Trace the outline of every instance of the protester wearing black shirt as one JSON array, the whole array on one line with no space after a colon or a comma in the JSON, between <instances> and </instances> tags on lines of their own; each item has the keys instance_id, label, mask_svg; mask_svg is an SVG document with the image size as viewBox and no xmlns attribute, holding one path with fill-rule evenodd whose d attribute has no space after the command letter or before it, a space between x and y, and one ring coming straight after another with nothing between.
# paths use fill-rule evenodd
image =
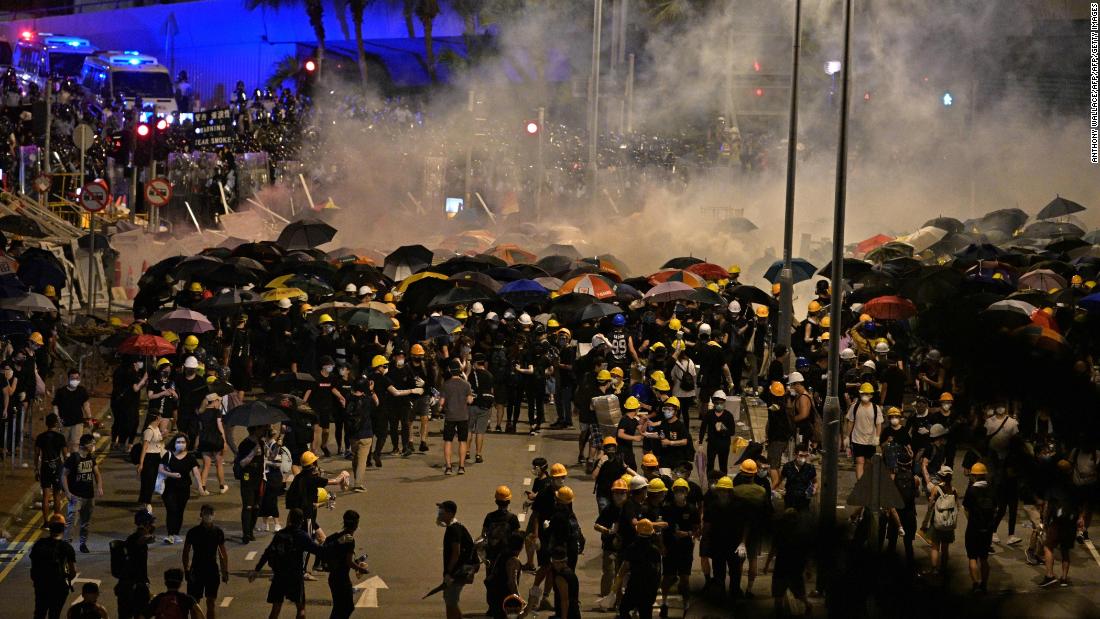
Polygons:
<instances>
[{"instance_id":1,"label":"protester wearing black shirt","mask_svg":"<svg viewBox=\"0 0 1100 619\"><path fill-rule=\"evenodd\" d=\"M103 495L102 480L94 452L94 437L90 434L85 434L79 440L78 450L68 456L64 464L62 476L62 483L65 493L69 498L67 525L65 532L66 540L71 540L70 531L78 515L80 519L80 552L89 553L86 543L95 501L93 497Z\"/></svg>"},{"instance_id":2,"label":"protester wearing black shirt","mask_svg":"<svg viewBox=\"0 0 1100 619\"><path fill-rule=\"evenodd\" d=\"M305 519L301 510L293 507L288 513L286 527L276 533L257 564L249 574L249 582L253 582L265 565L271 565L273 576L267 598L268 603L272 604L272 616L278 616L284 601L294 602L299 617L304 616L305 598L304 576L305 570L305 557L307 553L322 557L323 549L304 529ZM319 531L316 535L323 542L323 535Z\"/></svg>"},{"instance_id":3,"label":"protester wearing black shirt","mask_svg":"<svg viewBox=\"0 0 1100 619\"><path fill-rule=\"evenodd\" d=\"M70 581L76 576L75 563L75 553L71 545L62 539L66 529L66 521L63 515L55 513L47 521L49 537L44 537L35 542L30 551L30 574L34 590L34 619L59 619L71 589Z\"/></svg>"},{"instance_id":4,"label":"protester wearing black shirt","mask_svg":"<svg viewBox=\"0 0 1100 619\"><path fill-rule=\"evenodd\" d=\"M113 418L111 433L111 448L129 449L137 434L138 410L140 403L140 393L148 379L148 375L144 370L144 363L140 358L127 363L120 364L113 374L111 398L111 407Z\"/></svg>"},{"instance_id":5,"label":"protester wearing black shirt","mask_svg":"<svg viewBox=\"0 0 1100 619\"><path fill-rule=\"evenodd\" d=\"M315 453L322 453L326 456L332 455L327 446L331 421L338 409L342 411L346 404L346 400L340 391L338 377L334 374L335 364L331 357L325 356L320 359L320 371L317 376L317 382L310 387L305 394L305 399L317 414L318 420L313 429L313 437L311 449Z\"/></svg>"},{"instance_id":6,"label":"protester wearing black shirt","mask_svg":"<svg viewBox=\"0 0 1100 619\"><path fill-rule=\"evenodd\" d=\"M51 510L61 514L64 497L62 493L61 474L63 461L68 451L67 443L64 435L59 432L60 422L56 414L50 413L46 418L47 430L36 437L35 442L35 462L34 467L36 478L39 483L43 493L42 508L44 522L48 521Z\"/></svg>"},{"instance_id":7,"label":"protester wearing black shirt","mask_svg":"<svg viewBox=\"0 0 1100 619\"><path fill-rule=\"evenodd\" d=\"M114 589L118 602L118 615L120 619L129 619L140 616L150 600L148 569L148 546L152 542L155 525L155 516L141 508L134 514L135 531L121 543L125 554L124 571L118 575L119 580Z\"/></svg>"},{"instance_id":8,"label":"protester wearing black shirt","mask_svg":"<svg viewBox=\"0 0 1100 619\"><path fill-rule=\"evenodd\" d=\"M706 450L707 470L714 470L716 460L718 469L724 474L727 472L731 441L735 430L735 421L732 414L726 408L726 394L721 391L715 391L712 397L713 409L703 414L698 441L701 446L706 440Z\"/></svg>"},{"instance_id":9,"label":"protester wearing black shirt","mask_svg":"<svg viewBox=\"0 0 1100 619\"><path fill-rule=\"evenodd\" d=\"M443 581L445 586L443 593L447 619L461 619L462 615L459 605L462 588L468 583L467 576L468 567L471 563L473 541L467 529L456 520L457 506L454 502L449 500L438 503L436 520L439 525L445 527L443 542Z\"/></svg>"},{"instance_id":10,"label":"protester wearing black shirt","mask_svg":"<svg viewBox=\"0 0 1100 619\"><path fill-rule=\"evenodd\" d=\"M178 430L188 436L190 444L195 444L198 430L198 410L204 398L209 392L205 379L197 373L198 360L190 356L185 359L182 377L178 377L175 382L179 403L177 414L175 421Z\"/></svg>"},{"instance_id":11,"label":"protester wearing black shirt","mask_svg":"<svg viewBox=\"0 0 1100 619\"><path fill-rule=\"evenodd\" d=\"M148 414L166 418L175 418L178 405L178 395L172 375L171 362L166 359L159 359L157 366L156 373L148 385Z\"/></svg>"},{"instance_id":12,"label":"protester wearing black shirt","mask_svg":"<svg viewBox=\"0 0 1100 619\"><path fill-rule=\"evenodd\" d=\"M167 616L168 612L181 612L193 619L202 619L203 615L198 607L198 601L191 596L179 590L184 580L184 571L178 568L172 568L165 571L164 578L167 591L160 593L150 601L144 613L145 619L152 619Z\"/></svg>"},{"instance_id":13,"label":"protester wearing black shirt","mask_svg":"<svg viewBox=\"0 0 1100 619\"><path fill-rule=\"evenodd\" d=\"M655 542L653 523L646 519L641 519L634 527L637 534L632 542L622 550L622 566L620 570L620 579L627 582L619 609L620 617L627 617L631 611L637 611L641 617L652 616L652 608L656 598L661 579L662 558Z\"/></svg>"},{"instance_id":14,"label":"protester wearing black shirt","mask_svg":"<svg viewBox=\"0 0 1100 619\"><path fill-rule=\"evenodd\" d=\"M348 619L354 611L353 588L349 570L354 570L359 574L369 574L368 566L355 557L355 542L354 535L359 525L360 518L359 513L353 510L348 510L343 515L343 529L325 540L324 553L329 572L328 583L333 604L330 619Z\"/></svg>"},{"instance_id":15,"label":"protester wearing black shirt","mask_svg":"<svg viewBox=\"0 0 1100 619\"><path fill-rule=\"evenodd\" d=\"M162 458L159 473L165 476L162 496L167 514L166 518L167 534L163 542L170 544L183 541L179 534L182 527L183 515L191 494L191 484L192 478L200 488L200 494L209 494L201 484L198 462L192 453L188 452L188 438L180 433L170 443L166 443L166 452Z\"/></svg>"},{"instance_id":16,"label":"protester wearing black shirt","mask_svg":"<svg viewBox=\"0 0 1100 619\"><path fill-rule=\"evenodd\" d=\"M264 478L265 465L264 460L264 436L269 428L264 426L249 427L249 435L239 444L234 470L240 474L240 489L242 504L241 513L242 535L242 544L254 539L254 533L261 496L261 488Z\"/></svg>"},{"instance_id":17,"label":"protester wearing black shirt","mask_svg":"<svg viewBox=\"0 0 1100 619\"><path fill-rule=\"evenodd\" d=\"M78 441L84 433L85 425L91 423L91 414L88 391L80 385L80 372L72 368L68 374L68 382L66 386L55 391L53 402L53 413L59 416L70 450L76 451ZM24 381L20 378L20 385Z\"/></svg>"},{"instance_id":18,"label":"protester wearing black shirt","mask_svg":"<svg viewBox=\"0 0 1100 619\"><path fill-rule=\"evenodd\" d=\"M187 580L187 593L197 600L206 599L206 618L215 619L216 605L220 583L228 583L228 555L225 548L225 536L223 530L214 524L215 509L211 504L204 504L200 510L200 524L192 528L187 532L184 542L182 560ZM190 554L194 551L193 560Z\"/></svg>"}]
</instances>

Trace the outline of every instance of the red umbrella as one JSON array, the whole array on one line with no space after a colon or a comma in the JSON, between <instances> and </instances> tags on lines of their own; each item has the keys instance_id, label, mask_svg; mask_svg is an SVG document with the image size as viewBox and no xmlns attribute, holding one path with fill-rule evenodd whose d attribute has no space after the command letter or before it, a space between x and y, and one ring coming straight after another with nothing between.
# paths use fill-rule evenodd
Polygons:
<instances>
[{"instance_id":1,"label":"red umbrella","mask_svg":"<svg viewBox=\"0 0 1100 619\"><path fill-rule=\"evenodd\" d=\"M916 315L917 309L911 301L902 297L890 295L873 298L864 304L861 311L879 320L903 320Z\"/></svg>"},{"instance_id":2,"label":"red umbrella","mask_svg":"<svg viewBox=\"0 0 1100 619\"><path fill-rule=\"evenodd\" d=\"M497 257L503 260L510 265L520 263L534 263L538 258L535 254L524 249L513 243L504 243L488 249L485 253L489 255Z\"/></svg>"},{"instance_id":3,"label":"red umbrella","mask_svg":"<svg viewBox=\"0 0 1100 619\"><path fill-rule=\"evenodd\" d=\"M572 293L586 294L601 299L615 298L614 283L604 276L593 274L585 274L573 278L565 282L558 291L561 295Z\"/></svg>"},{"instance_id":4,"label":"red umbrella","mask_svg":"<svg viewBox=\"0 0 1100 619\"><path fill-rule=\"evenodd\" d=\"M861 254L865 254L879 247L888 242L892 241L894 238L883 234L878 234L858 243L857 248L857 252Z\"/></svg>"},{"instance_id":5,"label":"red umbrella","mask_svg":"<svg viewBox=\"0 0 1100 619\"><path fill-rule=\"evenodd\" d=\"M706 287L706 282L704 278L692 272L678 269L670 269L656 272L649 277L649 282L655 286L666 281L677 281L686 284L691 288Z\"/></svg>"},{"instance_id":6,"label":"red umbrella","mask_svg":"<svg viewBox=\"0 0 1100 619\"><path fill-rule=\"evenodd\" d=\"M684 269L684 270L702 277L707 280L716 280L729 278L729 272L724 268L716 264L703 262L690 265Z\"/></svg>"},{"instance_id":7,"label":"red umbrella","mask_svg":"<svg viewBox=\"0 0 1100 619\"><path fill-rule=\"evenodd\" d=\"M123 341L118 348L118 352L125 354L130 354L150 356L157 356L174 354L176 351L176 347L165 339L159 336L153 335L135 335Z\"/></svg>"}]
</instances>

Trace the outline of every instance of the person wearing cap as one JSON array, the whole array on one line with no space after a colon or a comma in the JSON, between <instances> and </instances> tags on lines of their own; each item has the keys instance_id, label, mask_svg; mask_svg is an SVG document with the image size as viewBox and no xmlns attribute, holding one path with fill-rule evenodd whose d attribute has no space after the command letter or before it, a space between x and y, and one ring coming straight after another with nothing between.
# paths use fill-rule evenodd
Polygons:
<instances>
[{"instance_id":1,"label":"person wearing cap","mask_svg":"<svg viewBox=\"0 0 1100 619\"><path fill-rule=\"evenodd\" d=\"M733 552L738 542L734 540L733 530L730 525L734 519L734 508L732 502L733 479L727 476L722 476L714 482L704 496L703 523L700 538L699 552L705 578L704 593L721 595L725 594L725 578L728 566L733 559Z\"/></svg>"},{"instance_id":2,"label":"person wearing cap","mask_svg":"<svg viewBox=\"0 0 1100 619\"><path fill-rule=\"evenodd\" d=\"M661 584L662 602L662 616L667 616L667 599L673 585L676 585L678 594L685 600L689 592L689 583L694 553L694 540L701 532L701 505L690 501L691 486L685 478L678 478L672 483L671 500L667 501L662 510L662 517L669 525L663 530L665 554L662 567L663 575Z\"/></svg>"},{"instance_id":3,"label":"person wearing cap","mask_svg":"<svg viewBox=\"0 0 1100 619\"><path fill-rule=\"evenodd\" d=\"M789 444L795 437L795 426L786 387L778 380L773 380L762 395L763 401L767 408L767 420L765 430L767 461L774 476L772 480L773 485L778 482L778 473ZM792 372L789 378L801 382L801 374L798 372Z\"/></svg>"},{"instance_id":4,"label":"person wearing cap","mask_svg":"<svg viewBox=\"0 0 1100 619\"><path fill-rule=\"evenodd\" d=\"M66 528L66 519L61 513L55 513L46 520L46 527L49 534L35 541L29 552L30 560L30 575L34 592L34 619L58 619L71 591L71 580L76 577L75 553L70 543L63 539Z\"/></svg>"},{"instance_id":5,"label":"person wearing cap","mask_svg":"<svg viewBox=\"0 0 1100 619\"><path fill-rule=\"evenodd\" d=\"M932 526L928 532L928 538L931 544L930 553L931 570L928 575L945 575L950 546L955 541L955 527L957 523L958 501L957 492L952 485L953 471L949 466L944 465L939 468L936 481L929 490L929 513L933 514L932 521ZM951 516L956 519L952 523L950 518L942 519L936 514L950 514L951 510L956 513ZM941 520L945 520L946 524L940 525Z\"/></svg>"},{"instance_id":6,"label":"person wearing cap","mask_svg":"<svg viewBox=\"0 0 1100 619\"><path fill-rule=\"evenodd\" d=\"M766 463L742 456L739 473L733 478L734 529L740 528L741 544L734 548L733 570L730 581L734 585L731 592L734 597L740 597L739 583L741 570L745 559L748 563L747 580L743 595L749 598L753 597L752 588L758 572L757 563L760 552L760 547L770 525L771 495L771 486Z\"/></svg>"},{"instance_id":7,"label":"person wearing cap","mask_svg":"<svg viewBox=\"0 0 1100 619\"><path fill-rule=\"evenodd\" d=\"M662 573L662 557L657 545L656 531L653 522L643 518L634 523L635 535L630 545L624 548L621 555L622 561L617 580L626 584L621 596L618 616L622 619L630 618L632 610L637 612L639 617L652 617L652 608L655 602L660 585Z\"/></svg>"},{"instance_id":8,"label":"person wearing cap","mask_svg":"<svg viewBox=\"0 0 1100 619\"><path fill-rule=\"evenodd\" d=\"M113 371L110 404L113 418L111 432L111 449L120 449L128 453L137 433L138 411L140 404L140 393L147 383L149 375L144 369L144 360L140 357L136 357L121 364Z\"/></svg>"},{"instance_id":9,"label":"person wearing cap","mask_svg":"<svg viewBox=\"0 0 1100 619\"><path fill-rule=\"evenodd\" d=\"M191 444L194 444L197 438L198 426L198 413L204 398L210 392L204 377L199 372L199 361L195 356L189 355L184 360L182 366L182 374L175 379L176 390L179 396L179 403L175 425L177 430L187 435Z\"/></svg>"},{"instance_id":10,"label":"person wearing cap","mask_svg":"<svg viewBox=\"0 0 1100 619\"><path fill-rule=\"evenodd\" d=\"M575 569L579 554L583 553L586 541L578 523L573 507L575 492L568 486L563 486L555 492L554 508L546 527L546 537L545 542L551 551L556 548L562 548L566 550L568 564L571 569Z\"/></svg>"},{"instance_id":11,"label":"person wearing cap","mask_svg":"<svg viewBox=\"0 0 1100 619\"><path fill-rule=\"evenodd\" d=\"M324 489L328 486L344 486L349 483L350 474L346 469L334 477L325 476L320 468L319 459L313 452L305 451L300 458L301 472L295 476L287 490L286 497L286 505L288 509L295 507L301 509L306 520L306 526L309 533L319 530L317 519L316 504L312 497L317 497L319 489Z\"/></svg>"},{"instance_id":12,"label":"person wearing cap","mask_svg":"<svg viewBox=\"0 0 1100 619\"><path fill-rule=\"evenodd\" d=\"M359 576L370 573L367 565L360 559L356 558L355 551L356 542L354 536L360 524L360 514L354 510L346 510L342 517L343 528L338 532L326 538L323 545L328 572L328 584L333 606L330 619L348 619L353 613L355 606L353 585L350 574L353 569Z\"/></svg>"},{"instance_id":13,"label":"person wearing cap","mask_svg":"<svg viewBox=\"0 0 1100 619\"><path fill-rule=\"evenodd\" d=\"M460 366L452 359L447 369L448 378L440 388L440 407L444 411L443 444L444 474L449 475L453 472L452 463L452 455L453 441L457 438L459 443L457 473L461 475L465 474L465 462L468 445L470 418L470 406L475 400L474 391L463 375Z\"/></svg>"},{"instance_id":14,"label":"person wearing cap","mask_svg":"<svg viewBox=\"0 0 1100 619\"><path fill-rule=\"evenodd\" d=\"M973 592L986 592L990 570L988 558L996 525L996 512L995 491L988 479L988 470L984 462L977 462L970 467L970 484L966 491L962 504L967 516L965 535L965 548L968 560Z\"/></svg>"},{"instance_id":15,"label":"person wearing cap","mask_svg":"<svg viewBox=\"0 0 1100 619\"><path fill-rule=\"evenodd\" d=\"M125 558L122 572L117 575L118 579L114 592L118 600L118 617L128 619L139 617L150 599L148 568L148 547L154 541L155 517L143 508L134 512L133 522L136 528L125 540L112 542L112 553L121 552Z\"/></svg>"},{"instance_id":16,"label":"person wearing cap","mask_svg":"<svg viewBox=\"0 0 1100 619\"><path fill-rule=\"evenodd\" d=\"M52 412L60 417L62 425L62 432L65 436L69 446L70 451L77 451L79 438L84 435L86 425L90 429L92 418L90 399L87 389L81 386L81 376L79 370L73 368L68 371L68 383L63 387L55 389L53 399ZM36 384L32 373L30 385ZM24 377L20 376L18 380L21 385L24 381ZM33 367L33 362L25 364Z\"/></svg>"},{"instance_id":17,"label":"person wearing cap","mask_svg":"<svg viewBox=\"0 0 1100 619\"><path fill-rule=\"evenodd\" d=\"M252 583L265 566L270 565L273 574L267 596L267 602L272 605L269 617L278 617L284 601L292 602L296 608L298 618L305 617L305 569L307 554L312 554L320 558L324 553L323 542L325 538L323 532L318 530L312 534L308 531L306 519L301 509L293 508L288 511L285 528L275 533L256 564L249 573L248 580Z\"/></svg>"},{"instance_id":18,"label":"person wearing cap","mask_svg":"<svg viewBox=\"0 0 1100 619\"><path fill-rule=\"evenodd\" d=\"M443 540L443 579L445 586L443 593L447 619L462 619L463 616L459 606L461 593L464 586L469 583L472 576L471 570L477 567L474 541L465 526L456 519L457 507L455 501L447 500L437 504L436 524L445 528Z\"/></svg>"},{"instance_id":19,"label":"person wearing cap","mask_svg":"<svg viewBox=\"0 0 1100 619\"><path fill-rule=\"evenodd\" d=\"M873 401L875 390L872 384L864 382L859 388L860 400L849 407L845 419L846 423L844 444L850 451L855 463L856 480L860 479L863 475L865 463L876 454L882 432L882 427L885 420L884 413L881 406Z\"/></svg>"},{"instance_id":20,"label":"person wearing cap","mask_svg":"<svg viewBox=\"0 0 1100 619\"><path fill-rule=\"evenodd\" d=\"M313 434L310 449L315 453L322 453L326 457L332 456L328 446L329 430L335 418L337 426L337 451L342 454L342 440L343 412L346 408L347 402L341 390L339 377L335 373L335 362L333 357L326 355L319 358L320 368L315 381L306 391L303 398L317 414L317 421L313 426Z\"/></svg>"},{"instance_id":21,"label":"person wearing cap","mask_svg":"<svg viewBox=\"0 0 1100 619\"><path fill-rule=\"evenodd\" d=\"M886 414L887 423L883 429L880 438L880 444L882 448L884 460L889 469L897 469L897 455L902 451L908 452L912 457L911 437L908 433L902 413L898 407L888 407Z\"/></svg>"},{"instance_id":22,"label":"person wearing cap","mask_svg":"<svg viewBox=\"0 0 1100 619\"><path fill-rule=\"evenodd\" d=\"M166 358L159 358L156 363L151 379L147 384L148 407L146 419L143 427L147 427L149 423L149 418L155 416L161 418L175 418L179 400L178 394L176 390L171 361Z\"/></svg>"},{"instance_id":23,"label":"person wearing cap","mask_svg":"<svg viewBox=\"0 0 1100 619\"><path fill-rule=\"evenodd\" d=\"M180 590L185 578L184 571L179 568L170 568L164 572L165 591L153 597L139 615L148 619L156 617L177 616L182 614L190 619L204 619L204 615L199 606L199 602L192 596Z\"/></svg>"},{"instance_id":24,"label":"person wearing cap","mask_svg":"<svg viewBox=\"0 0 1100 619\"><path fill-rule=\"evenodd\" d=\"M71 540L71 529L79 515L80 523L80 530L79 548L82 553L88 553L87 540L95 503L95 496L103 496L103 481L95 454L95 438L90 434L85 434L78 440L78 448L66 458L62 467L61 480L63 490L68 499L65 536L67 541Z\"/></svg>"},{"instance_id":25,"label":"person wearing cap","mask_svg":"<svg viewBox=\"0 0 1100 619\"><path fill-rule=\"evenodd\" d=\"M727 394L719 389L711 394L711 409L704 414L700 428L698 440L698 445L706 444L706 470L715 470L717 461L717 469L724 474L727 472L731 441L736 429L736 421L731 412L726 409Z\"/></svg>"},{"instance_id":26,"label":"person wearing cap","mask_svg":"<svg viewBox=\"0 0 1100 619\"><path fill-rule=\"evenodd\" d=\"M487 359L484 353L477 352L472 355L473 366L467 379L472 389L474 398L469 407L470 417L470 429L475 463L482 463L484 459L486 435L488 431L490 412L494 403L493 387L495 380L493 376L487 369Z\"/></svg>"}]
</instances>

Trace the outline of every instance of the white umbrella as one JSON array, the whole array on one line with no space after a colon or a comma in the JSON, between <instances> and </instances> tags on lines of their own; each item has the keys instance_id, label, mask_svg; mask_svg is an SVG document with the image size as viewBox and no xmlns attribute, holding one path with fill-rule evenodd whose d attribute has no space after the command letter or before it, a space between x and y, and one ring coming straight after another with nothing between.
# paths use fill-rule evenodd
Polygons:
<instances>
[{"instance_id":1,"label":"white umbrella","mask_svg":"<svg viewBox=\"0 0 1100 619\"><path fill-rule=\"evenodd\" d=\"M39 312L45 312L56 313L57 309L49 298L41 294L30 292L19 296L0 299L0 308L28 313Z\"/></svg>"},{"instance_id":2,"label":"white umbrella","mask_svg":"<svg viewBox=\"0 0 1100 619\"><path fill-rule=\"evenodd\" d=\"M948 233L948 231L932 226L926 226L921 228L909 235L895 239L911 245L916 253L922 252L944 238Z\"/></svg>"}]
</instances>

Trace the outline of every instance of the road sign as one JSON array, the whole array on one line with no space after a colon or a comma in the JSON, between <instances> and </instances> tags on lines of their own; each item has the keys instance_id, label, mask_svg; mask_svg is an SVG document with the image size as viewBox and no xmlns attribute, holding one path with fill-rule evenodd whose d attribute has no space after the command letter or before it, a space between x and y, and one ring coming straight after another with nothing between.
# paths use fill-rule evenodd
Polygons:
<instances>
[{"instance_id":1,"label":"road sign","mask_svg":"<svg viewBox=\"0 0 1100 619\"><path fill-rule=\"evenodd\" d=\"M52 180L50 174L42 173L36 176L33 181L34 190L39 193L45 193L50 189Z\"/></svg>"},{"instance_id":2,"label":"road sign","mask_svg":"<svg viewBox=\"0 0 1100 619\"><path fill-rule=\"evenodd\" d=\"M145 186L145 199L148 205L155 207L162 207L168 204L172 196L172 188L168 179L162 177L158 177L147 182Z\"/></svg>"},{"instance_id":3,"label":"road sign","mask_svg":"<svg viewBox=\"0 0 1100 619\"><path fill-rule=\"evenodd\" d=\"M96 213L104 209L109 202L110 198L108 187L104 181L90 181L83 186L81 192L81 203L84 209L92 213Z\"/></svg>"},{"instance_id":4,"label":"road sign","mask_svg":"<svg viewBox=\"0 0 1100 619\"><path fill-rule=\"evenodd\" d=\"M95 131L90 125L82 123L74 127L72 134L72 138L75 144L82 152L87 150L94 142L95 136Z\"/></svg>"}]
</instances>

